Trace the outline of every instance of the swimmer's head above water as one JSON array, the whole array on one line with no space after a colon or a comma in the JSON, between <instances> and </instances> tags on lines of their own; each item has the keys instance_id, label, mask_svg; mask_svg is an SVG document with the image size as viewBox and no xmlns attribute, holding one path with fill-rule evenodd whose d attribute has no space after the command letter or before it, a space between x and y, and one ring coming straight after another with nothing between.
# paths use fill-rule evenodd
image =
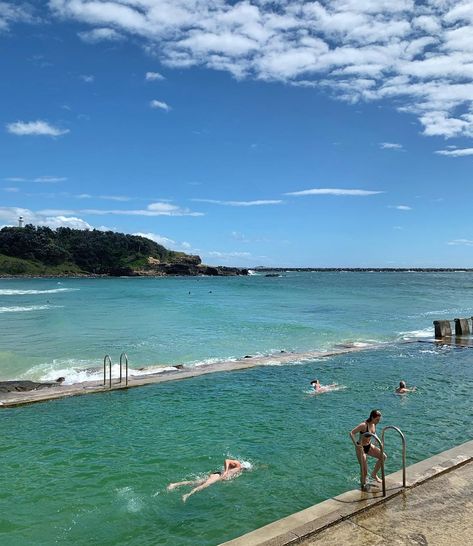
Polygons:
<instances>
[{"instance_id":1,"label":"swimmer's head above water","mask_svg":"<svg viewBox=\"0 0 473 546\"><path fill-rule=\"evenodd\" d=\"M406 382L401 380L399 384L399 388L406 388Z\"/></svg>"}]
</instances>

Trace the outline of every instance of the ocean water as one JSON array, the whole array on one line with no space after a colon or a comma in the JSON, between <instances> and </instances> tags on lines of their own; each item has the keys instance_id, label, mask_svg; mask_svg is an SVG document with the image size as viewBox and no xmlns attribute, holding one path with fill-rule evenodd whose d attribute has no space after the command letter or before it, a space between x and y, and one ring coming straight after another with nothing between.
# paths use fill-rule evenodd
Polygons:
<instances>
[{"instance_id":1,"label":"ocean water","mask_svg":"<svg viewBox=\"0 0 473 546\"><path fill-rule=\"evenodd\" d=\"M263 276L216 278L182 278L50 279L0 280L0 379L17 379L50 380L64 375L68 382L98 378L104 355L109 353L116 364L122 351L127 351L132 368L181 363L191 365L219 360L282 351L325 350L343 342L372 343L393 341L408 337L433 335L433 319L473 315L473 273L317 273L287 273L281 277L269 278Z\"/></svg>"},{"instance_id":2,"label":"ocean water","mask_svg":"<svg viewBox=\"0 0 473 546\"><path fill-rule=\"evenodd\" d=\"M0 284L1 378L26 377L39 379L68 372L70 376L92 373L83 370L100 364L105 351L115 355L125 348L136 366L175 363L199 364L208 360L283 350L299 351L325 349L346 341L371 345L367 350L299 363L266 366L121 391L66 399L1 411L3 488L0 494L0 543L10 546L68 544L195 546L212 546L359 485L359 469L348 433L375 408L382 409L382 425L398 425L407 436L408 465L472 438L473 350L422 343L397 343L404 339L432 335L432 319L473 315L473 274L467 273L289 273L280 278L160 279L1 280ZM221 467L226 456L249 462L251 469L232 481L216 484L183 503L181 497L189 488L166 491L169 482L198 478ZM388 454L387 473L400 469L401 453L398 437L388 430L386 446ZM310 394L309 383L316 376L324 384L336 382L343 388L319 395ZM395 396L394 388L402 378L418 390L406 396Z\"/></svg>"}]
</instances>

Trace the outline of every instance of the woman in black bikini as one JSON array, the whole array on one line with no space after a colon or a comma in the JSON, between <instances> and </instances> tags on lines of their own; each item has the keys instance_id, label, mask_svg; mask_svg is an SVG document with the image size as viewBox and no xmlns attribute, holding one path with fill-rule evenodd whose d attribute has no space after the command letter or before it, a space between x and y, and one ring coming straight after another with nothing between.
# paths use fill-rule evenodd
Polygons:
<instances>
[{"instance_id":1,"label":"woman in black bikini","mask_svg":"<svg viewBox=\"0 0 473 546\"><path fill-rule=\"evenodd\" d=\"M245 467L245 463L242 464L240 461L236 460L226 459L224 463L224 469L213 472L203 479L190 481L185 481L169 484L166 490L170 491L178 487L186 485L195 485L196 487L186 494L182 496L182 500L185 502L189 496L206 488L221 480L228 480L233 478L240 474Z\"/></svg>"},{"instance_id":2,"label":"woman in black bikini","mask_svg":"<svg viewBox=\"0 0 473 546\"><path fill-rule=\"evenodd\" d=\"M361 467L361 486L363 490L366 486L368 472L367 457L368 455L377 459L375 466L371 474L371 478L379 483L382 480L377 475L381 465L381 454L380 449L371 443L371 434L376 434L376 425L381 421L381 412L378 410L372 410L368 419L362 422L349 433L356 449L357 457ZM355 438L356 433L359 434L358 442ZM388 456L384 454L384 461Z\"/></svg>"}]
</instances>

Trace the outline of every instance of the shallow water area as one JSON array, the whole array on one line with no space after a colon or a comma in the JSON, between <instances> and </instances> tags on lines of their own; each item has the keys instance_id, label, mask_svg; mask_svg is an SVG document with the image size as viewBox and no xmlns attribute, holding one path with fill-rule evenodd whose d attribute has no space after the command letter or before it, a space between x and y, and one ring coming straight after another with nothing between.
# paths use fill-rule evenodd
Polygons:
<instances>
[{"instance_id":1,"label":"shallow water area","mask_svg":"<svg viewBox=\"0 0 473 546\"><path fill-rule=\"evenodd\" d=\"M218 374L124 391L50 402L1 412L4 441L2 466L5 475L11 477L0 498L0 541L10 544L153 544L181 546L217 544L358 485L359 471L348 431L365 418L374 406L383 410L382 425L394 424L402 429L408 440L408 465L473 437L471 390L473 386L473 350L416 343L335 356L298 365L266 366L243 371ZM167 483L202 476L221 467L225 456L250 462L253 468L236 479L216 484L183 503L180 496L190 488L166 492ZM388 473L400 468L400 446L395 434L387 434ZM336 382L347 388L312 397L307 391L311 380L316 376L324 383ZM400 378L417 387L417 392L401 397L393 393Z\"/></svg>"}]
</instances>

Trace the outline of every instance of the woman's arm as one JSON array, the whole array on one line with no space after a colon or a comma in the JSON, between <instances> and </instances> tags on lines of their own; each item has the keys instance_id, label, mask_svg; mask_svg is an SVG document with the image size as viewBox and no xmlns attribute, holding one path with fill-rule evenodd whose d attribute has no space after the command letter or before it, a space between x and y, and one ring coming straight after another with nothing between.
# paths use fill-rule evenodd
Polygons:
<instances>
[{"instance_id":1,"label":"woman's arm","mask_svg":"<svg viewBox=\"0 0 473 546\"><path fill-rule=\"evenodd\" d=\"M361 423L356 427L349 432L349 434L355 446L357 446L358 445L356 440L355 438L355 434L359 433L365 428L366 424L364 421L363 423Z\"/></svg>"}]
</instances>

